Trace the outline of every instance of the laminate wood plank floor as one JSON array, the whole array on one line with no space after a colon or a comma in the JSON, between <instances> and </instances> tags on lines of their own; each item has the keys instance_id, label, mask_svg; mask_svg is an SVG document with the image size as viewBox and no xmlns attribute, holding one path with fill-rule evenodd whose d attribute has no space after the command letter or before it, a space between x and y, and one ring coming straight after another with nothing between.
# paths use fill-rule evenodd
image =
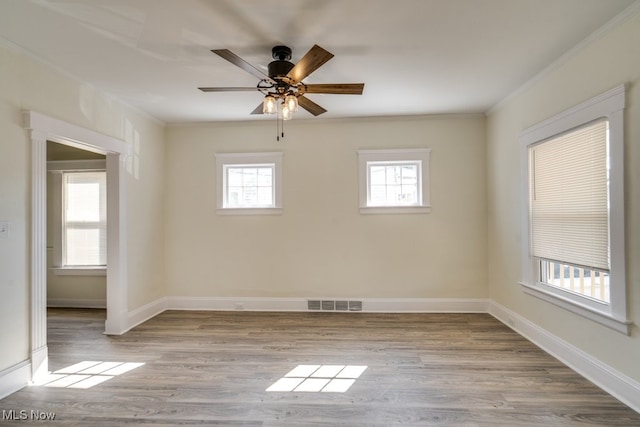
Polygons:
<instances>
[{"instance_id":1,"label":"laminate wood plank floor","mask_svg":"<svg viewBox=\"0 0 640 427\"><path fill-rule=\"evenodd\" d=\"M93 426L143 425L150 426L203 425L238 426L392 426L397 425L518 426L640 426L640 416L490 316L481 314L283 313L166 311L122 336L103 336L105 312L98 310L49 309L49 338L50 371L57 371L84 361L137 363L131 371L110 375L108 380L85 389L73 388L73 377L67 377L70 387L30 386L0 401L0 410L18 415L23 411L55 412L55 420L46 425ZM346 392L265 391L298 365L350 365L367 367ZM0 425L44 425L42 420L11 421L5 416ZM109 371L91 377L96 380L105 379Z\"/></svg>"}]
</instances>

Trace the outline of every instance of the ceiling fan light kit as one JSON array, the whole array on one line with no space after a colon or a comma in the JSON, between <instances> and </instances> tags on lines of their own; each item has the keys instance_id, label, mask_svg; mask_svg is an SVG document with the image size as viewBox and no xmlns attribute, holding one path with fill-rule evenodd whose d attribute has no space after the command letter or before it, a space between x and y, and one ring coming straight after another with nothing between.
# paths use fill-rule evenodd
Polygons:
<instances>
[{"instance_id":1,"label":"ceiling fan light kit","mask_svg":"<svg viewBox=\"0 0 640 427\"><path fill-rule=\"evenodd\" d=\"M268 64L268 76L263 72L227 49L211 50L217 55L256 77L260 79L256 87L199 87L204 92L245 91L257 90L265 95L261 104L253 110L250 114L276 114L280 110L280 119L285 120L291 119L299 106L316 116L328 111L305 96L306 93L323 94L341 94L362 95L365 83L320 84L306 84L302 81L335 55L315 44L296 64L290 62L292 51L289 47L280 45L272 48L272 55L273 61Z\"/></svg>"}]
</instances>

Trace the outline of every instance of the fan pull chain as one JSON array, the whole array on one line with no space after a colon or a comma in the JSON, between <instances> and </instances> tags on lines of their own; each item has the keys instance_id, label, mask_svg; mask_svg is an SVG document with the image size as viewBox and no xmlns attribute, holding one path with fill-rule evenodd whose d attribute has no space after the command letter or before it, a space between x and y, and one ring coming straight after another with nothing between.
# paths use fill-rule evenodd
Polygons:
<instances>
[{"instance_id":1,"label":"fan pull chain","mask_svg":"<svg viewBox=\"0 0 640 427\"><path fill-rule=\"evenodd\" d=\"M276 140L280 142L280 137L284 138L284 118L282 117L280 112L276 111Z\"/></svg>"}]
</instances>

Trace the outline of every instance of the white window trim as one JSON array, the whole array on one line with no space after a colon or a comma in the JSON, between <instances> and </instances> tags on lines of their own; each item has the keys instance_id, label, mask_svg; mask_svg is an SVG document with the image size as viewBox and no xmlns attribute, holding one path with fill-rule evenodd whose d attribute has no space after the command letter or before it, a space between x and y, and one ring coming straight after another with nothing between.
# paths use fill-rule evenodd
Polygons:
<instances>
[{"instance_id":1,"label":"white window trim","mask_svg":"<svg viewBox=\"0 0 640 427\"><path fill-rule=\"evenodd\" d=\"M627 316L625 254L624 215L624 144L623 125L625 101L625 86L621 85L615 88L554 116L525 130L520 134L521 156L522 214L521 222L522 238L522 279L520 283L524 292L592 320L617 331L629 335L632 323ZM601 118L605 118L609 121L610 183L610 240L611 260L610 283L610 304L597 302L543 283L538 280L539 262L530 256L529 221L529 189L528 150L530 146L572 129Z\"/></svg>"},{"instance_id":2,"label":"white window trim","mask_svg":"<svg viewBox=\"0 0 640 427\"><path fill-rule=\"evenodd\" d=\"M429 213L431 209L430 198L430 155L431 149L427 148L416 148L414 149L368 149L358 150L359 184L359 206L361 214L404 214ZM421 162L421 179L420 183L421 195L421 204L417 206L367 206L368 181L367 162L387 162Z\"/></svg>"},{"instance_id":3,"label":"white window trim","mask_svg":"<svg viewBox=\"0 0 640 427\"><path fill-rule=\"evenodd\" d=\"M106 160L98 159L93 159L89 160L73 160L51 161L47 161L47 170L52 181L52 192L54 206L53 213L53 221L57 226L52 230L53 250L53 267L49 268L55 275L64 276L68 275L81 276L106 276L107 270L107 266L63 266L62 219L62 188L63 184L62 173L66 172L81 171L85 172L90 171L106 171Z\"/></svg>"},{"instance_id":4,"label":"white window trim","mask_svg":"<svg viewBox=\"0 0 640 427\"><path fill-rule=\"evenodd\" d=\"M282 168L283 152L259 152L257 153L216 153L216 213L219 215L277 215L282 214ZM274 207L260 207L228 208L224 206L225 188L225 183L224 170L226 165L263 165L266 164L274 164L274 170L273 182L274 190Z\"/></svg>"}]
</instances>

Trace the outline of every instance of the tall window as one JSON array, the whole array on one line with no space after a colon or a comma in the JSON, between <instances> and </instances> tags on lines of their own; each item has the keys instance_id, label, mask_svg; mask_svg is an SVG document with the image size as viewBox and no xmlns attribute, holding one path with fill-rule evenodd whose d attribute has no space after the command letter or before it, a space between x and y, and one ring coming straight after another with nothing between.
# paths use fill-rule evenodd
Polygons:
<instances>
[{"instance_id":1,"label":"tall window","mask_svg":"<svg viewBox=\"0 0 640 427\"><path fill-rule=\"evenodd\" d=\"M395 149L391 150L359 150L360 196L360 213L407 213L428 212L430 207L429 198L429 149Z\"/></svg>"},{"instance_id":2,"label":"tall window","mask_svg":"<svg viewBox=\"0 0 640 427\"><path fill-rule=\"evenodd\" d=\"M626 290L624 240L623 127L624 87L619 87L524 131L522 136L523 190L527 196L523 214L523 285L526 292L625 333L630 332L626 311Z\"/></svg>"},{"instance_id":3,"label":"tall window","mask_svg":"<svg viewBox=\"0 0 640 427\"><path fill-rule=\"evenodd\" d=\"M105 266L107 262L107 244L106 197L106 172L101 171L81 172L63 172L63 214L62 227L63 249L63 267L71 267Z\"/></svg>"},{"instance_id":4,"label":"tall window","mask_svg":"<svg viewBox=\"0 0 640 427\"><path fill-rule=\"evenodd\" d=\"M544 283L606 303L610 302L609 282L610 262L609 227L609 184L608 151L609 143L608 120L603 119L529 147L529 158L531 255L541 260L541 275L540 280Z\"/></svg>"},{"instance_id":5,"label":"tall window","mask_svg":"<svg viewBox=\"0 0 640 427\"><path fill-rule=\"evenodd\" d=\"M217 213L222 214L276 214L281 213L282 203L282 153L276 152L269 152L265 153L216 153L217 179Z\"/></svg>"}]
</instances>

